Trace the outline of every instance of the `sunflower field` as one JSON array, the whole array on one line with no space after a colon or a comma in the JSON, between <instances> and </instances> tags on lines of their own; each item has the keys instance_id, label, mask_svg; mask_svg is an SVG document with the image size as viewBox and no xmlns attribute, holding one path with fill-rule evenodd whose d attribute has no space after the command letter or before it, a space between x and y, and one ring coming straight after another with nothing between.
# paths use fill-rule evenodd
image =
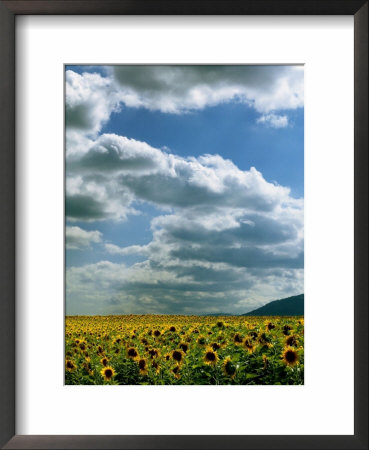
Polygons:
<instances>
[{"instance_id":1,"label":"sunflower field","mask_svg":"<svg viewBox=\"0 0 369 450\"><path fill-rule=\"evenodd\" d=\"M304 383L304 319L299 317L201 316L145 315L126 315L122 316L66 316L65 359L65 385L223 385L227 384L242 385L300 385Z\"/></svg>"}]
</instances>

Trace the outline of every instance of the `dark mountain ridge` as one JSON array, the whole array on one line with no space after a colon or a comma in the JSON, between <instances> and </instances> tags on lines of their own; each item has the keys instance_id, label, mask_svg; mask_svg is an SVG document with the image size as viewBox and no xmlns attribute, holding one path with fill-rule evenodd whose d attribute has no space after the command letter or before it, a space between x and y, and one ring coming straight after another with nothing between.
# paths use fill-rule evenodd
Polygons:
<instances>
[{"instance_id":1,"label":"dark mountain ridge","mask_svg":"<svg viewBox=\"0 0 369 450\"><path fill-rule=\"evenodd\" d=\"M304 315L304 293L299 295L293 296L273 301L257 309L241 315L243 316L297 316Z\"/></svg>"}]
</instances>

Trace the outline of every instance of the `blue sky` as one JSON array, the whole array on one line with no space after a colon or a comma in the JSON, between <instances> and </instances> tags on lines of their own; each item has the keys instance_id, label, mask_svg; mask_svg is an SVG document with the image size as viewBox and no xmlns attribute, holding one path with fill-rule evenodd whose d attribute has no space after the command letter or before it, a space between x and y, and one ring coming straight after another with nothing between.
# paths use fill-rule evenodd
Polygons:
<instances>
[{"instance_id":1,"label":"blue sky","mask_svg":"<svg viewBox=\"0 0 369 450\"><path fill-rule=\"evenodd\" d=\"M276 66L67 66L66 71L66 294L66 314L98 314L153 313L198 314L221 312L237 314L246 312L274 299L303 292L304 109L303 104L303 69L299 67Z\"/></svg>"}]
</instances>

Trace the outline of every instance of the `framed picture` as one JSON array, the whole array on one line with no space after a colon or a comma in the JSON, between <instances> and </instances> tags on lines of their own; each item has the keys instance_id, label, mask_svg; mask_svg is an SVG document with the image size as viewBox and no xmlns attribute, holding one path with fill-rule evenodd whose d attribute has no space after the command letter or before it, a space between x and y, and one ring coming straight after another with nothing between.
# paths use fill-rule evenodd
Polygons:
<instances>
[{"instance_id":1,"label":"framed picture","mask_svg":"<svg viewBox=\"0 0 369 450\"><path fill-rule=\"evenodd\" d=\"M129 2L124 1L0 1L1 177L1 377L0 442L3 448L367 448L368 146L368 4L363 1L284 2L168 3Z\"/></svg>"},{"instance_id":2,"label":"framed picture","mask_svg":"<svg viewBox=\"0 0 369 450\"><path fill-rule=\"evenodd\" d=\"M304 67L296 65L132 65L69 65L65 66L66 88L66 190L65 194L66 234L66 270L65 385L250 385L304 385L303 174L303 105ZM286 185L266 182L264 173Z\"/></svg>"}]
</instances>

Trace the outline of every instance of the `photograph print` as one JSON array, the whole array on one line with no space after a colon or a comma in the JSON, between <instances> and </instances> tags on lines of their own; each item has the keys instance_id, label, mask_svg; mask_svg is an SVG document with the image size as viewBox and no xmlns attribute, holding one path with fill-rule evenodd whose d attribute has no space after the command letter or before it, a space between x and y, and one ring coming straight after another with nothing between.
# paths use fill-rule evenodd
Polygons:
<instances>
[{"instance_id":1,"label":"photograph print","mask_svg":"<svg viewBox=\"0 0 369 450\"><path fill-rule=\"evenodd\" d=\"M66 65L64 69L65 99L65 385L304 385L304 67L300 65Z\"/></svg>"}]
</instances>

